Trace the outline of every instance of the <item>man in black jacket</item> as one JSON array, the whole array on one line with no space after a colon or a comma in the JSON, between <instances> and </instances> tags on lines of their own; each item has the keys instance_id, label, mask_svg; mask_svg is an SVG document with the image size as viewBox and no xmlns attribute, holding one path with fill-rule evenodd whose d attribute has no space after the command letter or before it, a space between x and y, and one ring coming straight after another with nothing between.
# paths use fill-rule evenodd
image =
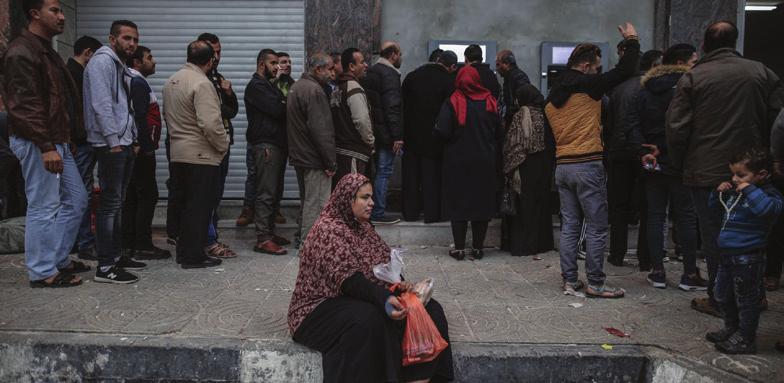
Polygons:
<instances>
[{"instance_id":1,"label":"man in black jacket","mask_svg":"<svg viewBox=\"0 0 784 383\"><path fill-rule=\"evenodd\" d=\"M254 147L257 153L253 178L255 182L255 200L254 207L257 242L254 248L256 252L278 255L286 254L286 250L280 247L289 244L288 240L274 234L275 214L279 208L281 191L284 184L285 169L288 152L286 125L286 98L280 88L270 81L275 80L278 69L278 57L272 49L262 49L257 58L257 69L245 90L244 99L248 121L248 127L246 134L248 145Z\"/></svg>"},{"instance_id":2,"label":"man in black jacket","mask_svg":"<svg viewBox=\"0 0 784 383\"><path fill-rule=\"evenodd\" d=\"M705 257L709 275L708 296L692 299L692 309L720 317L713 289L720 259L717 240L721 227L721 216L716 214L708 207L708 198L717 185L730 178L731 174L727 165L727 158L741 148L745 149L769 144L769 130L782 106L782 84L778 76L763 64L743 58L735 49L739 31L732 22L720 21L713 24L706 30L703 44L704 56L678 81L675 93L666 115L666 139L672 164L683 171L683 182L691 191L698 217L702 244L702 253Z\"/></svg>"},{"instance_id":3,"label":"man in black jacket","mask_svg":"<svg viewBox=\"0 0 784 383\"><path fill-rule=\"evenodd\" d=\"M481 84L493 94L497 101L500 95L501 88L496 76L492 69L490 68L489 64L483 63L483 55L481 47L479 45L473 44L467 47L464 51L464 61L466 65L471 65L476 68L480 76Z\"/></svg>"},{"instance_id":4,"label":"man in black jacket","mask_svg":"<svg viewBox=\"0 0 784 383\"><path fill-rule=\"evenodd\" d=\"M644 226L646 221L644 208L645 196L640 177L642 168L637 153L637 149L627 142L626 133L628 129L625 119L629 109L633 108L633 101L640 89L640 80L643 74L661 62L662 51L650 50L641 56L638 74L628 79L616 87L609 95L608 112L603 129L605 150L608 154L608 199L610 230L610 254L607 261L616 266L622 266L628 248L628 225L637 222L639 218ZM640 271L648 271L651 266L649 255L647 251L646 230L639 230L637 253ZM625 49L618 49L622 56Z\"/></svg>"},{"instance_id":5,"label":"man in black jacket","mask_svg":"<svg viewBox=\"0 0 784 383\"><path fill-rule=\"evenodd\" d=\"M376 148L376 173L374 185L374 205L371 220L374 224L394 224L400 220L385 216L387 187L389 179L393 174L395 156L400 155L403 148L403 135L401 109L401 88L399 68L402 62L402 52L398 43L391 41L387 41L382 44L379 60L368 71L362 86L366 92L371 108Z\"/></svg>"},{"instance_id":6,"label":"man in black jacket","mask_svg":"<svg viewBox=\"0 0 784 383\"><path fill-rule=\"evenodd\" d=\"M530 84L530 80L526 73L517 66L516 59L512 51L508 50L502 50L497 54L496 63L496 69L502 76L504 80L502 91L501 102L502 106L500 109L504 118L505 128L510 125L513 117L520 108L516 96L519 89L526 84Z\"/></svg>"},{"instance_id":7,"label":"man in black jacket","mask_svg":"<svg viewBox=\"0 0 784 383\"><path fill-rule=\"evenodd\" d=\"M220 41L216 35L209 33L202 33L196 40L207 42L213 48L216 57L214 61L213 69L208 73L208 77L213 84L219 97L221 110L221 115L225 129L230 140L230 145L234 144L233 135L233 126L230 120L237 115L239 109L237 97L232 88L231 82L218 72L218 67L220 60L222 49ZM223 195L225 185L225 181L228 174L230 154L230 148L225 154L220 166L220 178L217 185L218 190L214 204L213 212L208 234L207 249L208 255L214 256L218 256L222 254L234 254L225 244L218 242L217 223L218 219L217 210Z\"/></svg>"},{"instance_id":8,"label":"man in black jacket","mask_svg":"<svg viewBox=\"0 0 784 383\"><path fill-rule=\"evenodd\" d=\"M74 124L71 134L72 141L77 148L74 159L88 194L88 206L93 194L93 172L96 162L92 146L87 140L85 127L80 124ZM68 59L67 67L76 84L80 100L83 84L84 70L91 57L102 45L97 39L89 36L81 36L74 44L74 56ZM95 260L95 235L92 230L91 223L91 217L92 211L88 207L85 211L77 236L75 247L81 259Z\"/></svg>"},{"instance_id":9,"label":"man in black jacket","mask_svg":"<svg viewBox=\"0 0 784 383\"><path fill-rule=\"evenodd\" d=\"M403 218L407 221L415 221L419 219L420 213L424 211L424 223L440 222L441 168L442 144L433 136L432 131L441 108L445 100L449 98L454 90L454 73L456 69L457 57L454 52L444 51L434 63L426 63L407 75L402 85L404 105L404 113L407 117L404 121L404 132L407 149L403 155L402 162L403 169L402 202Z\"/></svg>"}]
</instances>

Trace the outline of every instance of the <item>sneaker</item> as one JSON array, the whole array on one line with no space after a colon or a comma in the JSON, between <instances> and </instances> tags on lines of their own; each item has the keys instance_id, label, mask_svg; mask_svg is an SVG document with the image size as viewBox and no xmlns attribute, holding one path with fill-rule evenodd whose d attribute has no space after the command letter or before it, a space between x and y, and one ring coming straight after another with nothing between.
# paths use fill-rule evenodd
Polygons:
<instances>
[{"instance_id":1,"label":"sneaker","mask_svg":"<svg viewBox=\"0 0 784 383\"><path fill-rule=\"evenodd\" d=\"M666 287L666 274L662 271L653 271L647 275L646 279L654 288L665 289Z\"/></svg>"},{"instance_id":2,"label":"sneaker","mask_svg":"<svg viewBox=\"0 0 784 383\"><path fill-rule=\"evenodd\" d=\"M154 260L167 259L171 257L171 251L151 246L151 248L143 249L136 249L134 253L134 258L141 260Z\"/></svg>"},{"instance_id":3,"label":"sneaker","mask_svg":"<svg viewBox=\"0 0 784 383\"><path fill-rule=\"evenodd\" d=\"M121 256L119 261L114 266L124 269L131 270L141 270L145 269L147 265L145 263L136 261L128 256Z\"/></svg>"},{"instance_id":4,"label":"sneaker","mask_svg":"<svg viewBox=\"0 0 784 383\"><path fill-rule=\"evenodd\" d=\"M87 248L78 250L78 254L77 257L83 260L97 261L98 259L95 247L92 247L92 246Z\"/></svg>"},{"instance_id":5,"label":"sneaker","mask_svg":"<svg viewBox=\"0 0 784 383\"><path fill-rule=\"evenodd\" d=\"M370 222L374 225L389 225L398 223L401 220L398 218L394 218L385 216L377 218L372 218Z\"/></svg>"},{"instance_id":6,"label":"sneaker","mask_svg":"<svg viewBox=\"0 0 784 383\"><path fill-rule=\"evenodd\" d=\"M756 344L752 341L747 341L740 333L736 332L726 340L715 344L715 348L719 351L726 354L756 354Z\"/></svg>"},{"instance_id":7,"label":"sneaker","mask_svg":"<svg viewBox=\"0 0 784 383\"><path fill-rule=\"evenodd\" d=\"M702 278L698 273L692 275L688 275L684 274L681 278L681 280L678 286L681 290L688 291L707 291L708 282Z\"/></svg>"},{"instance_id":8,"label":"sneaker","mask_svg":"<svg viewBox=\"0 0 784 383\"><path fill-rule=\"evenodd\" d=\"M129 284L137 282L139 278L135 275L126 271L122 268L115 265L105 272L102 272L99 267L93 280L96 282L105 283L125 284Z\"/></svg>"},{"instance_id":9,"label":"sneaker","mask_svg":"<svg viewBox=\"0 0 784 383\"><path fill-rule=\"evenodd\" d=\"M735 329L723 328L717 331L709 332L705 335L706 340L712 343L716 343L723 342L729 339L736 331Z\"/></svg>"},{"instance_id":10,"label":"sneaker","mask_svg":"<svg viewBox=\"0 0 784 383\"><path fill-rule=\"evenodd\" d=\"M611 287L606 284L598 285L594 285L589 283L585 293L587 297L594 298L601 298L610 299L623 298L625 295L625 290L619 288Z\"/></svg>"}]
</instances>

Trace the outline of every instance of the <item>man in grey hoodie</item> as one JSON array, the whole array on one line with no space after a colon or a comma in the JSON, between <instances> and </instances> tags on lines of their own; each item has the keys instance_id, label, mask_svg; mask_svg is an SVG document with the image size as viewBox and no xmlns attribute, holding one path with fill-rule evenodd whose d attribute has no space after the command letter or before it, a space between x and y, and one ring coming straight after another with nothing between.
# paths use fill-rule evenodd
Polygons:
<instances>
[{"instance_id":1,"label":"man in grey hoodie","mask_svg":"<svg viewBox=\"0 0 784 383\"><path fill-rule=\"evenodd\" d=\"M132 108L129 101L129 91L132 75L124 63L135 51L138 44L138 28L132 21L119 20L112 23L109 39L110 46L104 46L97 50L85 69L83 88L85 123L89 141L94 148L97 160L100 186L100 202L96 214L96 246L99 263L94 280L98 282L127 284L136 282L139 278L125 269L138 270L146 267L144 263L134 261L127 255L121 257L121 213L125 192L131 176L135 157L138 150L137 135Z\"/></svg>"}]
</instances>

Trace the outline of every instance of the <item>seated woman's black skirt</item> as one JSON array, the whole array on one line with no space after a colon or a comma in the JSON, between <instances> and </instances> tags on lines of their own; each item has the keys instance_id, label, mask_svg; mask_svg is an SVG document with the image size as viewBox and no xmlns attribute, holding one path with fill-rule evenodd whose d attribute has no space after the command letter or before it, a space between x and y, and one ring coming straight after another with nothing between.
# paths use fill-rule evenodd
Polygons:
<instances>
[{"instance_id":1,"label":"seated woman's black skirt","mask_svg":"<svg viewBox=\"0 0 784 383\"><path fill-rule=\"evenodd\" d=\"M385 312L378 307L366 302L346 297L337 297L322 302L306 317L293 336L295 341L322 353L324 383L341 382L406 382L429 379L433 382L447 382L453 380L453 363L451 345L442 352L434 361L402 367L401 345L405 321L394 321L388 318ZM426 308L443 338L448 341L448 325L441 305L433 299L428 304Z\"/></svg>"}]
</instances>

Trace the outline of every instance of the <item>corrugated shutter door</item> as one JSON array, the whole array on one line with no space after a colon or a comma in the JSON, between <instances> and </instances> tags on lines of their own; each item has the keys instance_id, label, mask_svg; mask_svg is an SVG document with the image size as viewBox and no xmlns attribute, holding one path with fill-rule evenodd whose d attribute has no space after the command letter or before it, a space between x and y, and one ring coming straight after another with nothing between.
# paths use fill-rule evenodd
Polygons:
<instances>
[{"instance_id":1,"label":"corrugated shutter door","mask_svg":"<svg viewBox=\"0 0 784 383\"><path fill-rule=\"evenodd\" d=\"M139 0L131 2L111 1L79 0L77 4L77 32L79 36L90 35L106 43L112 21L125 18L134 22L139 26L140 44L150 48L157 63L156 73L147 79L161 102L161 92L164 81L185 64L187 44L195 39L200 33L209 32L220 37L222 48L222 56L219 71L231 82L239 100L240 110L233 122L235 143L231 148L230 168L225 187L224 199L241 199L244 195L246 173L246 148L245 133L247 126L243 99L244 89L256 69L256 58L260 49L265 48L288 52L293 60L293 77L298 79L303 69L304 59L304 1L221 1L211 0L175 1L153 1ZM161 195L165 197L167 193L165 182L168 176L168 167L162 142L161 148L157 153L157 178ZM284 198L299 198L295 172L290 167L287 171Z\"/></svg>"}]
</instances>

